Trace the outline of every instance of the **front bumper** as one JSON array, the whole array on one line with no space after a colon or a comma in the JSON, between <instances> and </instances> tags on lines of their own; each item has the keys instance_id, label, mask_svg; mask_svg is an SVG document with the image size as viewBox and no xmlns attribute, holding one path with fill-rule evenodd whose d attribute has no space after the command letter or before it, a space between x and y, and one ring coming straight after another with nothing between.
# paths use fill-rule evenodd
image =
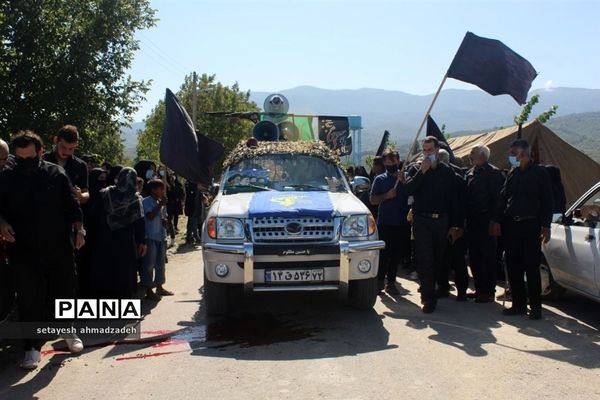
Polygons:
<instances>
[{"instance_id":1,"label":"front bumper","mask_svg":"<svg viewBox=\"0 0 600 400\"><path fill-rule=\"evenodd\" d=\"M235 284L242 283L246 293L272 291L338 290L343 295L347 294L350 280L372 278L377 275L379 256L379 250L385 249L385 242L378 240L352 242L342 241L335 244L319 245L284 245L280 244L262 245L255 245L251 243L233 244L204 243L202 247L207 277L212 281ZM340 265L325 269L327 283L321 284L276 286L266 285L260 273L254 266L258 263L275 263L285 268L286 263L294 263L298 264L314 262L327 262L328 260ZM217 277L212 267L218 263L226 263L231 271L230 275L224 278ZM370 261L372 265L371 271L365 274L359 271L356 265L360 260L365 259Z\"/></svg>"}]
</instances>

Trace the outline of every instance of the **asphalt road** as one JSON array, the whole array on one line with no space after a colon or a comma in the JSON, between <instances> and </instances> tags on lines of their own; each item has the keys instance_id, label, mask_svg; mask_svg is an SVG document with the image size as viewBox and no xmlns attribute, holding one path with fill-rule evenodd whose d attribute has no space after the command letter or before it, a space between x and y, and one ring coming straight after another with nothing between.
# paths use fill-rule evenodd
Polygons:
<instances>
[{"instance_id":1,"label":"asphalt road","mask_svg":"<svg viewBox=\"0 0 600 400\"><path fill-rule=\"evenodd\" d=\"M404 294L396 299L383 294L372 312L355 311L330 294L262 295L244 304L240 312L226 318L207 318L203 309L201 253L184 247L167 264L167 287L176 292L176 296L165 298L155 307L145 304L147 315L142 323L143 339L135 343L90 343L82 354L74 356L66 352L63 342L48 343L43 350L43 361L39 369L29 373L18 368L21 355L15 345L0 343L0 399L229 399L399 399L546 399L600 399L600 305L574 295L568 295L560 301L545 305L543 321L531 321L522 317L501 316L501 304L457 303L453 297L441 300L435 313L428 316L420 312L416 282L400 278Z\"/></svg>"}]
</instances>

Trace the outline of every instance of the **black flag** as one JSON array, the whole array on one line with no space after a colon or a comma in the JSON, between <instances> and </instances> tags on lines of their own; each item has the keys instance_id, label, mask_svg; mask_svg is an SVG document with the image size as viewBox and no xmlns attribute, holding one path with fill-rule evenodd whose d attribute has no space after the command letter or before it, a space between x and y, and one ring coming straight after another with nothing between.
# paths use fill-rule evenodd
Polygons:
<instances>
[{"instance_id":1,"label":"black flag","mask_svg":"<svg viewBox=\"0 0 600 400\"><path fill-rule=\"evenodd\" d=\"M473 84L493 95L509 94L521 105L526 103L527 95L533 81L536 77L537 73L533 66L525 59L498 40L490 39L477 36L471 32L467 32L461 44L447 73L447 77L456 79Z\"/></svg>"},{"instance_id":2,"label":"black flag","mask_svg":"<svg viewBox=\"0 0 600 400\"><path fill-rule=\"evenodd\" d=\"M385 129L383 136L376 154L376 156L381 156L385 150L385 149L387 146L389 139L390 133L386 130Z\"/></svg>"},{"instance_id":3,"label":"black flag","mask_svg":"<svg viewBox=\"0 0 600 400\"><path fill-rule=\"evenodd\" d=\"M448 152L450 157L449 158L451 164L456 164L456 160L454 155L445 137L441 131L438 126L429 114L427 117L427 131L426 135L435 137L438 139L440 147Z\"/></svg>"},{"instance_id":4,"label":"black flag","mask_svg":"<svg viewBox=\"0 0 600 400\"><path fill-rule=\"evenodd\" d=\"M212 182L214 164L223 156L224 149L221 144L195 131L190 117L173 93L167 88L165 100L166 113L164 129L160 144L160 158L162 163L179 175L192 182L208 185Z\"/></svg>"}]
</instances>

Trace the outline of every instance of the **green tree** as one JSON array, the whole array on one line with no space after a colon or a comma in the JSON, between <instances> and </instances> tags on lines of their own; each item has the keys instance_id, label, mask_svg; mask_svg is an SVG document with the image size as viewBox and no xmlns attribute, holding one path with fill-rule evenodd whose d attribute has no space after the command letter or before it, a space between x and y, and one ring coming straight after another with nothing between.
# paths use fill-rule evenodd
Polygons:
<instances>
[{"instance_id":1,"label":"green tree","mask_svg":"<svg viewBox=\"0 0 600 400\"><path fill-rule=\"evenodd\" d=\"M527 102L523 107L522 111L519 115L514 117L514 121L516 125L518 125L526 123L533 108L533 106L539 102L539 95L533 95Z\"/></svg>"},{"instance_id":2,"label":"green tree","mask_svg":"<svg viewBox=\"0 0 600 400\"><path fill-rule=\"evenodd\" d=\"M539 102L539 95L533 95L528 101L523 108L520 114L514 117L514 121L516 125L523 124L527 122L534 106ZM550 118L556 114L559 105L552 105L549 110L545 111L536 118L540 123L546 123Z\"/></svg>"},{"instance_id":3,"label":"green tree","mask_svg":"<svg viewBox=\"0 0 600 400\"><path fill-rule=\"evenodd\" d=\"M546 111L541 114L536 118L539 122L544 124L544 123L548 122L550 118L556 114L558 107L558 105L552 105L549 110Z\"/></svg>"},{"instance_id":4,"label":"green tree","mask_svg":"<svg viewBox=\"0 0 600 400\"><path fill-rule=\"evenodd\" d=\"M240 140L251 135L253 123L247 120L238 120L208 116L204 113L214 111L248 112L261 110L256 104L249 100L250 92L241 92L237 83L227 86L217 81L215 75L202 74L197 81L197 113L195 126L198 131L224 144L226 154L235 147ZM165 114L165 102L161 100L154 108L150 114L145 120L145 129L138 132L137 158L159 161L159 145L164 126ZM192 103L193 81L192 74L186 76L182 85L176 95L188 113L192 116Z\"/></svg>"},{"instance_id":5,"label":"green tree","mask_svg":"<svg viewBox=\"0 0 600 400\"><path fill-rule=\"evenodd\" d=\"M133 33L155 25L154 12L147 0L13 0L0 2L0 78L3 94L0 98L0 133L5 136L20 129L32 129L41 135L47 143L59 127L67 123L77 125L81 134L81 152L97 153L111 161L122 159L123 147L119 128L129 124L149 86L148 82L134 80L125 73L130 68L135 52L140 47Z\"/></svg>"}]
</instances>

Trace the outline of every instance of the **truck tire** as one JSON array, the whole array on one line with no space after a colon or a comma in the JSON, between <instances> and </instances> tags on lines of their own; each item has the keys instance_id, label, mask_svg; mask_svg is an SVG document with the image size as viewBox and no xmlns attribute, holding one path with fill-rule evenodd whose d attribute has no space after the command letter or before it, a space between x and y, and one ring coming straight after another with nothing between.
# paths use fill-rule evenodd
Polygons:
<instances>
[{"instance_id":1,"label":"truck tire","mask_svg":"<svg viewBox=\"0 0 600 400\"><path fill-rule=\"evenodd\" d=\"M208 316L209 315L214 316L226 314L229 309L229 292L227 284L219 283L209 281L205 273L204 278L204 292L203 296Z\"/></svg>"},{"instance_id":2,"label":"truck tire","mask_svg":"<svg viewBox=\"0 0 600 400\"><path fill-rule=\"evenodd\" d=\"M369 278L371 279L355 280L350 282L349 291L349 298L351 305L357 309L364 310L368 310L374 307L377 297L377 287L376 278Z\"/></svg>"},{"instance_id":3,"label":"truck tire","mask_svg":"<svg viewBox=\"0 0 600 400\"><path fill-rule=\"evenodd\" d=\"M550 269L544 257L543 256L540 266L540 271L542 287L542 299L547 300L559 300L564 294L566 290L555 282Z\"/></svg>"}]
</instances>

